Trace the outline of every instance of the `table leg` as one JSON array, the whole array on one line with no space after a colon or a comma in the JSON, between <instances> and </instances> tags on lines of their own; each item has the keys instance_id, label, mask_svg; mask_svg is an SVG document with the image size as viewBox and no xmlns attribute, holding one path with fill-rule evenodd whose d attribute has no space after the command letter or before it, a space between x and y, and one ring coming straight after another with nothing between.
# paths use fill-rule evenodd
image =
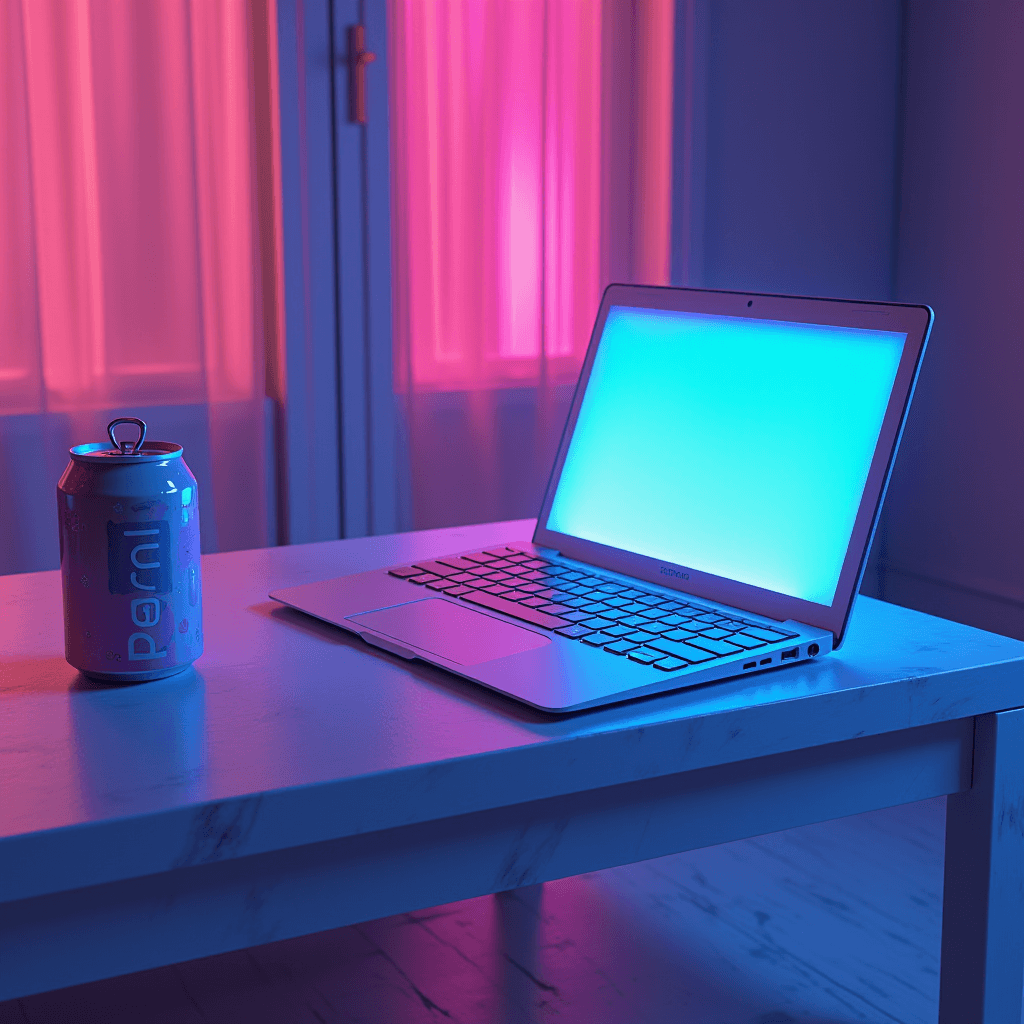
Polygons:
<instances>
[{"instance_id":1,"label":"table leg","mask_svg":"<svg viewBox=\"0 0 1024 1024\"><path fill-rule=\"evenodd\" d=\"M1024 708L976 717L972 789L947 797L940 986L939 1024L1016 1024L1021 1020L1024 979Z\"/></svg>"},{"instance_id":2,"label":"table leg","mask_svg":"<svg viewBox=\"0 0 1024 1024\"><path fill-rule=\"evenodd\" d=\"M540 927L540 913L543 885L537 884L495 894L501 960L503 971L499 1020L508 1024L527 1024L535 1019L534 1004L538 995L537 968L537 939Z\"/></svg>"}]
</instances>

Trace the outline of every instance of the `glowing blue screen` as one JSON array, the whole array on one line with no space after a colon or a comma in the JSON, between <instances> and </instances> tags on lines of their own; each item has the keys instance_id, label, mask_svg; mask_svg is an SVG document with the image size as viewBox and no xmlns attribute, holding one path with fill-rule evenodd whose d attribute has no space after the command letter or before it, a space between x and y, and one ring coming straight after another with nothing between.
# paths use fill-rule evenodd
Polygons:
<instances>
[{"instance_id":1,"label":"glowing blue screen","mask_svg":"<svg viewBox=\"0 0 1024 1024\"><path fill-rule=\"evenodd\" d=\"M612 306L609 313L547 521L548 529L824 605L832 603L906 337L900 333Z\"/></svg>"}]
</instances>

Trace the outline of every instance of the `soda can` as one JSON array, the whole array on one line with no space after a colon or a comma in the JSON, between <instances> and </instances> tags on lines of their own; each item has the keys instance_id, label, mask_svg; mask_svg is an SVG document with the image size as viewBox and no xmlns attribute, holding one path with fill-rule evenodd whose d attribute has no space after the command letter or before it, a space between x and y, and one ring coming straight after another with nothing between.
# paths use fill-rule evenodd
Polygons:
<instances>
[{"instance_id":1,"label":"soda can","mask_svg":"<svg viewBox=\"0 0 1024 1024\"><path fill-rule=\"evenodd\" d=\"M134 682L159 679L185 670L203 651L199 518L196 480L184 462L181 445L145 440L146 423L136 418L118 418L108 424L109 443L82 444L70 448L71 460L57 486L66 660L89 677L115 682ZM129 423L138 427L138 440L117 442L114 428Z\"/></svg>"}]
</instances>

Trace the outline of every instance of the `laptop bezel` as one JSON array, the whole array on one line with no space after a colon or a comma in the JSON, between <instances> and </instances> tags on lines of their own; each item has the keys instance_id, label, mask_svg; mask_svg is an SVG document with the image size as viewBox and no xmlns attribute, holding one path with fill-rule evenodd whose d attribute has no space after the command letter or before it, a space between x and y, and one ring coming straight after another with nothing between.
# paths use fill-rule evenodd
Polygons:
<instances>
[{"instance_id":1,"label":"laptop bezel","mask_svg":"<svg viewBox=\"0 0 1024 1024\"><path fill-rule=\"evenodd\" d=\"M792 620L829 631L839 648L862 577L933 320L929 306L701 289L611 284L605 290L542 503L533 540L536 545L560 551L564 556L699 598L745 610L779 621ZM659 560L550 530L546 526L608 313L613 306L620 306L899 332L907 336L832 604L826 606L710 574L684 565ZM784 486L785 465L780 466L779 486Z\"/></svg>"}]
</instances>

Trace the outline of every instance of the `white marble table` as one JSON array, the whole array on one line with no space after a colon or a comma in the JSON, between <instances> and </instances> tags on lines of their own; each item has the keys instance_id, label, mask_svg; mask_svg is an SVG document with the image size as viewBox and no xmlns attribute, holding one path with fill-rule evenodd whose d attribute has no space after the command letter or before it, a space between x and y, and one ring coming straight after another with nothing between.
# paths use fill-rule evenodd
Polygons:
<instances>
[{"instance_id":1,"label":"white marble table","mask_svg":"<svg viewBox=\"0 0 1024 1024\"><path fill-rule=\"evenodd\" d=\"M267 599L270 589L531 536L533 522L521 522L210 556L204 562L207 651L192 671L171 680L118 689L89 683L63 661L59 575L46 573L0 578L0 1000L621 864L944 794L948 800L940 1020L945 1024L1020 1020L1024 965L1024 711L1024 644L862 597L842 651L811 663L568 717L543 716L438 670L385 655Z\"/></svg>"}]
</instances>

